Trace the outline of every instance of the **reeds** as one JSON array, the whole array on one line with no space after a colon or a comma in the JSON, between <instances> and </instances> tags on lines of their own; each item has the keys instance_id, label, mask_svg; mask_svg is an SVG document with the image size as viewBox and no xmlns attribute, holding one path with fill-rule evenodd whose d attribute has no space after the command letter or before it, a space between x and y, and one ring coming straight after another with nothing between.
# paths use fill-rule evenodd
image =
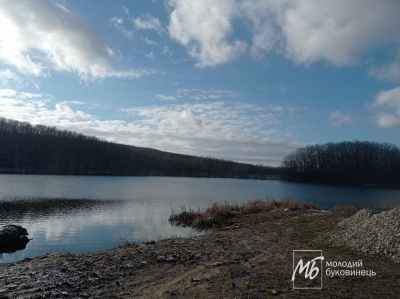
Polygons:
<instances>
[{"instance_id":1,"label":"reeds","mask_svg":"<svg viewBox=\"0 0 400 299\"><path fill-rule=\"evenodd\" d=\"M178 213L173 211L169 218L169 222L174 225L183 226L188 226L200 229L205 229L215 227L219 227L231 224L233 219L242 215L254 214L272 211L289 209L291 211L318 209L314 204L298 202L291 199L285 199L281 201L269 200L260 200L252 201L242 205L227 203L221 204L215 203L203 211L188 210L184 208Z\"/></svg>"}]
</instances>

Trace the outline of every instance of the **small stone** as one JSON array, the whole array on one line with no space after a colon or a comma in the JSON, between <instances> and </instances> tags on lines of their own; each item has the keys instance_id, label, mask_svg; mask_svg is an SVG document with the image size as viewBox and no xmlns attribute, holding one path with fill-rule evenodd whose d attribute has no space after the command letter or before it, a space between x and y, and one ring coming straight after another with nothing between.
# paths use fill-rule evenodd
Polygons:
<instances>
[{"instance_id":1,"label":"small stone","mask_svg":"<svg viewBox=\"0 0 400 299\"><path fill-rule=\"evenodd\" d=\"M3 289L0 289L0 295L4 295L10 292L11 290L7 288Z\"/></svg>"},{"instance_id":2,"label":"small stone","mask_svg":"<svg viewBox=\"0 0 400 299\"><path fill-rule=\"evenodd\" d=\"M164 293L170 296L176 296L179 294L177 292L173 291L167 291Z\"/></svg>"},{"instance_id":3,"label":"small stone","mask_svg":"<svg viewBox=\"0 0 400 299\"><path fill-rule=\"evenodd\" d=\"M279 289L275 289L271 291L272 295L275 296L279 295L281 292Z\"/></svg>"}]
</instances>

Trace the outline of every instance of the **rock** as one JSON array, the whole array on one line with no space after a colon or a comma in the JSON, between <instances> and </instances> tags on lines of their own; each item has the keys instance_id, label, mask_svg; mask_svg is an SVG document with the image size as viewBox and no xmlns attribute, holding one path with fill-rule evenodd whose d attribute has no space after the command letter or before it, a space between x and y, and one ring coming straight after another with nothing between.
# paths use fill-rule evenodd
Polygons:
<instances>
[{"instance_id":1,"label":"rock","mask_svg":"<svg viewBox=\"0 0 400 299\"><path fill-rule=\"evenodd\" d=\"M284 212L290 212L293 211L289 208L286 208L285 207Z\"/></svg>"},{"instance_id":2,"label":"rock","mask_svg":"<svg viewBox=\"0 0 400 299\"><path fill-rule=\"evenodd\" d=\"M18 288L18 286L16 285L8 285L7 288L8 290L12 291Z\"/></svg>"},{"instance_id":3,"label":"rock","mask_svg":"<svg viewBox=\"0 0 400 299\"><path fill-rule=\"evenodd\" d=\"M31 240L27 236L29 235L26 229L20 226L16 225L7 225L0 228L0 253L11 253L16 251L21 250L26 248L26 244Z\"/></svg>"},{"instance_id":4,"label":"rock","mask_svg":"<svg viewBox=\"0 0 400 299\"><path fill-rule=\"evenodd\" d=\"M10 292L11 291L7 288L3 289L0 289L0 295L4 295Z\"/></svg>"},{"instance_id":5,"label":"rock","mask_svg":"<svg viewBox=\"0 0 400 299\"><path fill-rule=\"evenodd\" d=\"M271 292L273 296L276 296L280 294L282 292L278 289L273 289Z\"/></svg>"},{"instance_id":6,"label":"rock","mask_svg":"<svg viewBox=\"0 0 400 299\"><path fill-rule=\"evenodd\" d=\"M400 236L400 207L397 207L374 215L372 211L365 209L361 210L352 216L343 220L340 224L341 229L330 234L330 239L334 244L341 245L345 245L365 253L372 254L384 255L396 262L400 262L400 248L398 245L398 236Z\"/></svg>"}]
</instances>

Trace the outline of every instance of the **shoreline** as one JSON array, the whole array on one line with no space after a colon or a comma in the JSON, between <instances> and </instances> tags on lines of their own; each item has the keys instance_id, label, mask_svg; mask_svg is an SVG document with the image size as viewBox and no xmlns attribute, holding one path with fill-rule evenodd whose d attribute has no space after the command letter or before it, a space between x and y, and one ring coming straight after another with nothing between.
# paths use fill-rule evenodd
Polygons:
<instances>
[{"instance_id":1,"label":"shoreline","mask_svg":"<svg viewBox=\"0 0 400 299\"><path fill-rule=\"evenodd\" d=\"M292 258L293 250L308 249L322 250L326 260L351 261L362 260L363 268L375 270L377 275L373 277L331 277L324 275L324 288L313 292L313 298L339 297L360 297L364 298L393 297L400 292L400 265L385 257L364 254L344 246L333 245L329 240L328 234L340 229L339 222L355 213L355 211L333 210L325 213L276 211L236 217L228 227L213 229L209 234L191 238L175 238L141 244L129 244L97 253L60 255L52 254L34 258L29 258L13 264L0 264L0 298L209 298L269 298L274 295L283 298L310 296L310 290L299 290L293 289L291 278L293 269Z\"/></svg>"}]
</instances>

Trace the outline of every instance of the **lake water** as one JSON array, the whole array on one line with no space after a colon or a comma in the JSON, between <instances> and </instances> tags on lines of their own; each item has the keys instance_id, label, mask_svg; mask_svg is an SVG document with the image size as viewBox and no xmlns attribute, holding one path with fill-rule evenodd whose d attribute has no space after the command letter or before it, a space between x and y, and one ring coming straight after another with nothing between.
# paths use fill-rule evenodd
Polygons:
<instances>
[{"instance_id":1,"label":"lake water","mask_svg":"<svg viewBox=\"0 0 400 299\"><path fill-rule=\"evenodd\" d=\"M346 187L293 183L277 181L201 178L76 176L27 175L0 175L0 225L11 224L19 224L26 228L32 241L28 244L26 249L15 253L2 255L0 262L14 262L26 257L43 255L49 252L60 253L72 253L93 252L112 248L121 244L126 240L140 242L176 236L188 237L204 233L187 228L174 227L167 222L172 210L180 211L181 207L203 209L215 202L243 203L251 200L271 198L277 200L289 197L301 201L312 202L323 209L344 204L352 204L358 207L389 208L400 204L400 189L366 188Z\"/></svg>"}]
</instances>

